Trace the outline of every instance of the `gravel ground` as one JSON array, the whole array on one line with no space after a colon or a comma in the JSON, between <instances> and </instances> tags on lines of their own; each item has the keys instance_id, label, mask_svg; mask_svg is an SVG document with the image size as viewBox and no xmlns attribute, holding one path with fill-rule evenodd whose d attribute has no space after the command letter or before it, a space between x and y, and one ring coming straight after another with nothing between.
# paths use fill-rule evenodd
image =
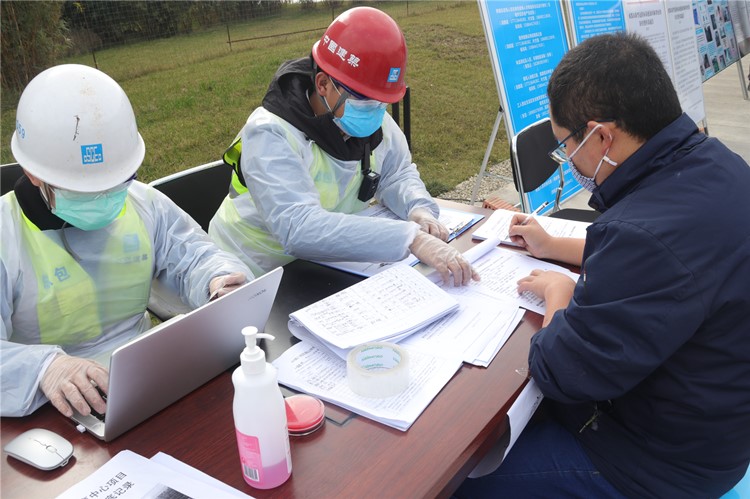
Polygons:
<instances>
[{"instance_id":1,"label":"gravel ground","mask_svg":"<svg viewBox=\"0 0 750 499\"><path fill-rule=\"evenodd\" d=\"M512 185L512 174L510 160L505 161L492 165L488 165L478 192L476 205L481 206L481 202L491 194ZM478 173L459 184L452 190L437 196L438 198L443 199L470 204L471 197ZM510 187L514 193L516 188ZM513 202L517 201L507 200Z\"/></svg>"}]
</instances>

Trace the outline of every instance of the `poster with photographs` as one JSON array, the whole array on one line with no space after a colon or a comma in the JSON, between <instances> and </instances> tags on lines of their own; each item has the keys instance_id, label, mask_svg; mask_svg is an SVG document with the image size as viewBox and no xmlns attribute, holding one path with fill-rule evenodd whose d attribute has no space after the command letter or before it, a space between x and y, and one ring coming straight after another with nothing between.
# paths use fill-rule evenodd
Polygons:
<instances>
[{"instance_id":1,"label":"poster with photographs","mask_svg":"<svg viewBox=\"0 0 750 499\"><path fill-rule=\"evenodd\" d=\"M696 25L696 33L700 62L700 68L703 80L707 80L739 59L739 51L736 40L729 8L729 0L692 0L694 21Z\"/></svg>"}]
</instances>

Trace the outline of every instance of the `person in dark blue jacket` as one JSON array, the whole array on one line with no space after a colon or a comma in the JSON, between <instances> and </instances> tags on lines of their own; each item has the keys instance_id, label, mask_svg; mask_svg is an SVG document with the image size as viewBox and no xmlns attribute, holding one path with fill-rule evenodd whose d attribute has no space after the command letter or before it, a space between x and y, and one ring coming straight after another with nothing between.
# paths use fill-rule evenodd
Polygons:
<instances>
[{"instance_id":1,"label":"person in dark blue jacket","mask_svg":"<svg viewBox=\"0 0 750 499\"><path fill-rule=\"evenodd\" d=\"M577 283L558 273L535 271L519 282L519 292L530 291L545 299L547 307L542 329L532 338L528 370L545 397L544 412L530 422L500 467L487 477L466 480L457 493L459 497L720 497L742 478L750 461L750 166L716 139L706 137L682 111L676 92L657 54L642 37L621 33L590 38L567 53L552 74L548 88L552 128L560 146L549 154L560 162L568 161L579 181L593 193L589 205L603 213L588 229L585 241L550 237L535 221L520 226L526 216L518 215L509 228L513 239L537 257L555 259L582 267Z\"/></svg>"}]
</instances>

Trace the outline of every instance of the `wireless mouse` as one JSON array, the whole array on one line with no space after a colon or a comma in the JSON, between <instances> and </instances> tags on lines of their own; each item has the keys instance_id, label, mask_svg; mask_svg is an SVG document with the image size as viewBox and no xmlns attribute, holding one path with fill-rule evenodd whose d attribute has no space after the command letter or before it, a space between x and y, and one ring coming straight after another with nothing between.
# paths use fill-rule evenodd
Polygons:
<instances>
[{"instance_id":1,"label":"wireless mouse","mask_svg":"<svg viewBox=\"0 0 750 499\"><path fill-rule=\"evenodd\" d=\"M10 456L42 470L51 470L66 465L73 452L73 447L71 443L60 435L46 429L36 428L27 431L18 436L6 445L4 449Z\"/></svg>"}]
</instances>

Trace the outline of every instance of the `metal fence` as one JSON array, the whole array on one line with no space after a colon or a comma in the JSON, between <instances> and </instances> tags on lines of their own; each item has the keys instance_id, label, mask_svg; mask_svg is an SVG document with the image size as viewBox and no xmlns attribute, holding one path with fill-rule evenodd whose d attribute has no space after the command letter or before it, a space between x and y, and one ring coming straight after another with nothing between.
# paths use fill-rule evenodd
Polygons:
<instances>
[{"instance_id":1,"label":"metal fence","mask_svg":"<svg viewBox=\"0 0 750 499\"><path fill-rule=\"evenodd\" d=\"M107 2L95 1L65 2L63 17L69 29L66 61L91 65L117 77L117 61L121 51L136 48L135 56L144 58L138 75L120 75L126 78L223 56L234 50L254 50L277 38L310 40L320 35L337 15L357 5L370 5L386 11L396 20L441 9L457 1L349 1L333 0L193 1L127 1ZM188 40L178 52L168 40L177 37Z\"/></svg>"}]
</instances>

